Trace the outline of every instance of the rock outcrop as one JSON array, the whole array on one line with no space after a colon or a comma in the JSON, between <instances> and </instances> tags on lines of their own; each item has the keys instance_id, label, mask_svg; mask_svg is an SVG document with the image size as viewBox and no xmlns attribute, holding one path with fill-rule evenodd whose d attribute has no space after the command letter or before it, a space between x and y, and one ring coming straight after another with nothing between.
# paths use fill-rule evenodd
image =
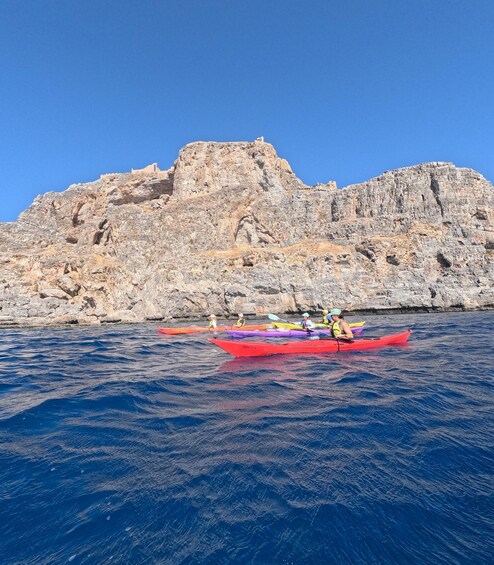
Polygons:
<instances>
[{"instance_id":1,"label":"rock outcrop","mask_svg":"<svg viewBox=\"0 0 494 565\"><path fill-rule=\"evenodd\" d=\"M183 148L173 167L166 171L104 175L94 183L71 185L65 192L40 195L15 223L0 223L0 325L38 325L68 323L134 322L178 318L200 318L212 312L226 316L242 310L246 315L316 310L333 304L350 310L471 309L494 308L494 187L475 171L439 161L387 172L365 183L338 189L334 182L310 187L301 182L270 144L258 141L250 143L193 143Z\"/></svg>"}]
</instances>

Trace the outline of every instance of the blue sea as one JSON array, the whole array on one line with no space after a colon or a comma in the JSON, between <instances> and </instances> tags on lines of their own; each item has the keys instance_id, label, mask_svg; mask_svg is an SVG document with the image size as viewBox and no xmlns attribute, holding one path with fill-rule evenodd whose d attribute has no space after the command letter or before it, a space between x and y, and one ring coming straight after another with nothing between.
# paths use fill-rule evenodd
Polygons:
<instances>
[{"instance_id":1,"label":"blue sea","mask_svg":"<svg viewBox=\"0 0 494 565\"><path fill-rule=\"evenodd\" d=\"M0 329L0 564L114 563L215 564L387 563L480 564L494 561L494 312L367 316L367 337L413 328L409 347L300 357L286 356L236 360L208 342L204 334L171 337L157 334L155 325L44 329Z\"/></svg>"}]
</instances>

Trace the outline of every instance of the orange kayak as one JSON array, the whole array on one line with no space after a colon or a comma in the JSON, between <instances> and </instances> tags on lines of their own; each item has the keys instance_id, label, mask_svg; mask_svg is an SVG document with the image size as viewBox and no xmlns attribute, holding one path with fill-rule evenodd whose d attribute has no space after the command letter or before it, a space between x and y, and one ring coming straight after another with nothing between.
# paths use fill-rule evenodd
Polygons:
<instances>
[{"instance_id":1,"label":"orange kayak","mask_svg":"<svg viewBox=\"0 0 494 565\"><path fill-rule=\"evenodd\" d=\"M158 327L157 330L160 333L168 335L178 335L200 333L209 333L209 327L205 326L184 326L182 327L171 328L163 327ZM269 324L251 324L243 326L244 327L240 329L259 330L264 330L271 326ZM233 325L224 325L216 327L216 332L221 332L227 330L239 329L236 325L232 324Z\"/></svg>"}]
</instances>

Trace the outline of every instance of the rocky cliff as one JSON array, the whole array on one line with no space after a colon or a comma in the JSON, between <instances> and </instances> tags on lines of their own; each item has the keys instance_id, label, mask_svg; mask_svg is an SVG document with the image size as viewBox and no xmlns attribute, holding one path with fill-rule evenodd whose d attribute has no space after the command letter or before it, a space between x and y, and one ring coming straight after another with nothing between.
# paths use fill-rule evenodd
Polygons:
<instances>
[{"instance_id":1,"label":"rocky cliff","mask_svg":"<svg viewBox=\"0 0 494 565\"><path fill-rule=\"evenodd\" d=\"M278 157L272 145L260 141L249 143L193 143L184 147L169 171L104 175L94 183L71 185L65 192L40 195L15 223L0 223L0 324L92 323L202 317L213 312L221 315L316 310L331 304L353 310L494 308L494 189L478 172L438 161L387 172L367 182L338 189L334 182L308 187L295 176L287 162Z\"/></svg>"}]
</instances>

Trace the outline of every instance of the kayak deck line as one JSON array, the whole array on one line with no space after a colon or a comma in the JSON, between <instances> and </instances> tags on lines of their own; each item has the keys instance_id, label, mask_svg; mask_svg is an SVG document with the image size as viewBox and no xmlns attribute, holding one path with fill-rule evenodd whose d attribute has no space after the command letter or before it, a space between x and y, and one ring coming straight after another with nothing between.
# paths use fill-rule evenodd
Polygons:
<instances>
[{"instance_id":1,"label":"kayak deck line","mask_svg":"<svg viewBox=\"0 0 494 565\"><path fill-rule=\"evenodd\" d=\"M270 342L223 340L225 339L210 338L209 341L235 357L251 357L286 354L324 353L344 351L355 351L373 349L388 346L405 344L408 340L412 330L408 330L403 332L395 334L387 335L377 338L365 338L348 341L343 339L303 340L278 344Z\"/></svg>"}]
</instances>

